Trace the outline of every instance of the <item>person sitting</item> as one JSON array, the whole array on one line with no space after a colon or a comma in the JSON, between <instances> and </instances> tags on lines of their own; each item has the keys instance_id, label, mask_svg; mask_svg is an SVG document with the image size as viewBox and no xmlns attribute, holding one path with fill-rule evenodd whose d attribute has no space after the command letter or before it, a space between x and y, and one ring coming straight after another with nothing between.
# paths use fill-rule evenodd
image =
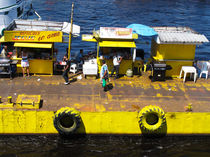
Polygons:
<instances>
[{"instance_id":1,"label":"person sitting","mask_svg":"<svg viewBox=\"0 0 210 157\"><path fill-rule=\"evenodd\" d=\"M77 64L78 63L82 63L82 65L84 60L83 57L84 57L83 54L83 48L82 50L81 48L79 53L76 57Z\"/></svg>"}]
</instances>

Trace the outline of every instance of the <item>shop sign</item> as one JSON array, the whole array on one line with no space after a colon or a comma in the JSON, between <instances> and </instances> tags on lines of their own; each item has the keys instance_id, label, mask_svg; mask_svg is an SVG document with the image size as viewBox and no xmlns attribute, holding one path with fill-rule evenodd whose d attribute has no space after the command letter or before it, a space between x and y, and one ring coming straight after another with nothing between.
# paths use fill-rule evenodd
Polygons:
<instances>
[{"instance_id":1,"label":"shop sign","mask_svg":"<svg viewBox=\"0 0 210 157\"><path fill-rule=\"evenodd\" d=\"M62 42L62 37L63 33L60 31L5 31L5 41L10 42Z\"/></svg>"},{"instance_id":2,"label":"shop sign","mask_svg":"<svg viewBox=\"0 0 210 157\"><path fill-rule=\"evenodd\" d=\"M132 29L130 28L126 28L110 27L100 27L100 38L106 38L110 39L108 38L119 39L132 39Z\"/></svg>"}]
</instances>

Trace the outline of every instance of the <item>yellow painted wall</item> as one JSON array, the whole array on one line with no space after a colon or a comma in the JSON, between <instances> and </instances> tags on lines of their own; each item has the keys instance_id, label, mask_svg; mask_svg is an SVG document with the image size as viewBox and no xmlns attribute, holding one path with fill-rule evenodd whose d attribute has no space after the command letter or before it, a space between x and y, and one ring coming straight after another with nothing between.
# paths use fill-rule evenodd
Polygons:
<instances>
[{"instance_id":1,"label":"yellow painted wall","mask_svg":"<svg viewBox=\"0 0 210 157\"><path fill-rule=\"evenodd\" d=\"M44 74L53 74L53 60L49 60L35 59L36 60L31 60L29 61L30 67L29 69L31 73Z\"/></svg>"},{"instance_id":2,"label":"yellow painted wall","mask_svg":"<svg viewBox=\"0 0 210 157\"><path fill-rule=\"evenodd\" d=\"M177 44L157 44L153 39L151 50L152 51L152 55L158 59L162 60L163 59L168 59L185 60L193 60L195 56L195 53L196 45Z\"/></svg>"},{"instance_id":3,"label":"yellow painted wall","mask_svg":"<svg viewBox=\"0 0 210 157\"><path fill-rule=\"evenodd\" d=\"M193 65L193 61L184 61L178 60L180 61L166 61L166 64L171 66L172 68L171 70L167 70L166 72L166 76L169 77L179 77L181 68L183 66L191 66Z\"/></svg>"},{"instance_id":4,"label":"yellow painted wall","mask_svg":"<svg viewBox=\"0 0 210 157\"><path fill-rule=\"evenodd\" d=\"M154 57L155 60L159 61L166 60L166 64L171 66L172 68L171 70L167 70L166 72L166 76L169 77L178 77L182 66L191 66L193 65L193 61L191 60L194 60L195 54L196 45L175 44L158 44L153 40L152 39L151 50L151 56Z\"/></svg>"},{"instance_id":5,"label":"yellow painted wall","mask_svg":"<svg viewBox=\"0 0 210 157\"><path fill-rule=\"evenodd\" d=\"M81 116L84 126L82 124L78 131L79 133L96 134L141 134L138 122L138 112L82 112ZM57 131L54 127L53 123L54 111L31 111L29 110L15 111L7 109L8 110L0 110L0 134L16 134L20 133L25 134L32 134L53 133L57 133ZM210 134L210 113L205 113L183 112L170 112L166 114L167 134Z\"/></svg>"},{"instance_id":6,"label":"yellow painted wall","mask_svg":"<svg viewBox=\"0 0 210 157\"><path fill-rule=\"evenodd\" d=\"M36 59L32 59L34 60L29 60L29 71L30 73L39 74L48 74L52 75L53 73L53 60L48 60ZM22 68L23 67L19 66L17 68L17 73L22 73ZM19 65L21 65L21 61L19 61Z\"/></svg>"}]
</instances>

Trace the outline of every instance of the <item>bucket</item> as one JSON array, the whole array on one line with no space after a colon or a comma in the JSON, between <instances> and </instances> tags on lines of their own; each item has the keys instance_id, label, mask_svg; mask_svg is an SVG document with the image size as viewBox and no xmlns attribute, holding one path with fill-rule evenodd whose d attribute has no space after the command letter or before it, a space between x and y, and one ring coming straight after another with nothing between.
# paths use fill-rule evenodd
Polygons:
<instances>
[{"instance_id":1,"label":"bucket","mask_svg":"<svg viewBox=\"0 0 210 157\"><path fill-rule=\"evenodd\" d=\"M133 76L133 71L130 69L129 68L126 72L126 76L131 77Z\"/></svg>"}]
</instances>

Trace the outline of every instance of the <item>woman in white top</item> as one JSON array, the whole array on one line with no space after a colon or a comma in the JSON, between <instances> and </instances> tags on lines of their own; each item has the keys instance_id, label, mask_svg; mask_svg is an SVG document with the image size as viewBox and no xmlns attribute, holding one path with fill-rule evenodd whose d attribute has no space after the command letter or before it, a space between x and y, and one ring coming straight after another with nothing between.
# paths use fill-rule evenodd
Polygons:
<instances>
[{"instance_id":1,"label":"woman in white top","mask_svg":"<svg viewBox=\"0 0 210 157\"><path fill-rule=\"evenodd\" d=\"M26 71L29 78L29 65L28 56L26 52L24 50L22 53L22 58L21 65L22 67L23 77L25 77L25 68L26 70Z\"/></svg>"},{"instance_id":2,"label":"woman in white top","mask_svg":"<svg viewBox=\"0 0 210 157\"><path fill-rule=\"evenodd\" d=\"M7 46L4 46L2 50L0 55L2 56L0 57L6 57L7 55Z\"/></svg>"}]
</instances>

